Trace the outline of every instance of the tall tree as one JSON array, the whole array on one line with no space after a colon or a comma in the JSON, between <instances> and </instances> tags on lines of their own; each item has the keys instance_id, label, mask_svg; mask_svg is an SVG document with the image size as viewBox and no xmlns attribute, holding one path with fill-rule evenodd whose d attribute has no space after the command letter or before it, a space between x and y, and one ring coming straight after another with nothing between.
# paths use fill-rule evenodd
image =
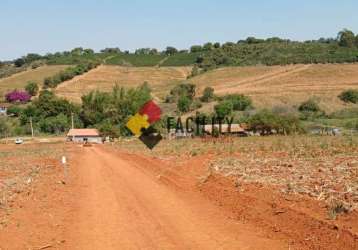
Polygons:
<instances>
[{"instance_id":1,"label":"tall tree","mask_svg":"<svg viewBox=\"0 0 358 250\"><path fill-rule=\"evenodd\" d=\"M345 29L341 31L338 33L337 41L338 40L340 46L345 47L353 47L355 44L355 37L353 32L347 29Z\"/></svg>"}]
</instances>

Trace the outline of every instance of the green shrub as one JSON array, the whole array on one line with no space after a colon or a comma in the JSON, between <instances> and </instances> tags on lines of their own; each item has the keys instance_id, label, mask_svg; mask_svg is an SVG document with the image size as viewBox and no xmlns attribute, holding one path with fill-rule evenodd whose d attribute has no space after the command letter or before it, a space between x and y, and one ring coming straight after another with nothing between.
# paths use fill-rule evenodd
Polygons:
<instances>
[{"instance_id":1,"label":"green shrub","mask_svg":"<svg viewBox=\"0 0 358 250\"><path fill-rule=\"evenodd\" d=\"M342 101L346 102L357 103L358 103L358 90L355 90L352 89L344 91L338 96Z\"/></svg>"},{"instance_id":2,"label":"green shrub","mask_svg":"<svg viewBox=\"0 0 358 250\"><path fill-rule=\"evenodd\" d=\"M322 110L320 108L316 101L312 100L314 99L310 99L306 101L302 103L301 103L298 109L301 112L318 112Z\"/></svg>"},{"instance_id":3,"label":"green shrub","mask_svg":"<svg viewBox=\"0 0 358 250\"><path fill-rule=\"evenodd\" d=\"M215 112L218 117L223 118L226 116L230 115L233 111L233 103L229 100L225 100L220 102L216 105L214 107Z\"/></svg>"},{"instance_id":4,"label":"green shrub","mask_svg":"<svg viewBox=\"0 0 358 250\"><path fill-rule=\"evenodd\" d=\"M184 95L180 96L177 103L177 107L180 112L186 112L190 111L190 107L192 103L192 100L188 97Z\"/></svg>"},{"instance_id":5,"label":"green shrub","mask_svg":"<svg viewBox=\"0 0 358 250\"><path fill-rule=\"evenodd\" d=\"M29 81L25 87L25 90L32 96L38 95L37 94L39 90L39 87L37 83L33 81Z\"/></svg>"},{"instance_id":6,"label":"green shrub","mask_svg":"<svg viewBox=\"0 0 358 250\"><path fill-rule=\"evenodd\" d=\"M214 93L214 89L211 87L206 87L203 92L203 94L201 98L201 101L205 102L209 102L213 100L214 100L215 96Z\"/></svg>"},{"instance_id":7,"label":"green shrub","mask_svg":"<svg viewBox=\"0 0 358 250\"><path fill-rule=\"evenodd\" d=\"M251 107L252 107L252 101L250 97L239 94L234 94L223 97L223 99L231 101L233 105L233 110L238 111L243 111Z\"/></svg>"},{"instance_id":8,"label":"green shrub","mask_svg":"<svg viewBox=\"0 0 358 250\"><path fill-rule=\"evenodd\" d=\"M303 132L303 129L298 118L294 116L290 115L282 115L276 114L271 111L267 110L262 110L250 117L249 116L248 122L249 128L257 132L258 131L265 135L272 134L273 130L280 134L289 134L299 132Z\"/></svg>"},{"instance_id":9,"label":"green shrub","mask_svg":"<svg viewBox=\"0 0 358 250\"><path fill-rule=\"evenodd\" d=\"M20 116L21 112L22 112L23 108L22 108L17 105L13 105L7 108L7 114L13 116L17 117Z\"/></svg>"},{"instance_id":10,"label":"green shrub","mask_svg":"<svg viewBox=\"0 0 358 250\"><path fill-rule=\"evenodd\" d=\"M172 89L171 90L165 101L168 103L173 103L178 102L179 98L183 96L185 96L191 100L195 97L196 92L196 88L195 84L187 83L182 83L178 85L177 85Z\"/></svg>"}]
</instances>

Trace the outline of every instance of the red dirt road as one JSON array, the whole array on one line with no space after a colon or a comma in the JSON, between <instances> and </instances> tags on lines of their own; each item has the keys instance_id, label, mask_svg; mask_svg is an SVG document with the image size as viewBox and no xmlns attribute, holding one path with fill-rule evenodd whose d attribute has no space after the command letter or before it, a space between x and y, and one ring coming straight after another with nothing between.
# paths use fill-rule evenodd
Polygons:
<instances>
[{"instance_id":1,"label":"red dirt road","mask_svg":"<svg viewBox=\"0 0 358 250\"><path fill-rule=\"evenodd\" d=\"M135 158L131 160L105 148L97 147L83 148L79 149L79 157L70 166L72 172L70 183L74 190L72 199L73 207L64 222L65 235L66 243L60 248L73 249L288 249L288 242L281 240L274 240L265 238L259 229L230 218L222 211L199 195L189 192L181 192L161 182L157 176L150 171L146 171L142 163L136 162Z\"/></svg>"}]
</instances>

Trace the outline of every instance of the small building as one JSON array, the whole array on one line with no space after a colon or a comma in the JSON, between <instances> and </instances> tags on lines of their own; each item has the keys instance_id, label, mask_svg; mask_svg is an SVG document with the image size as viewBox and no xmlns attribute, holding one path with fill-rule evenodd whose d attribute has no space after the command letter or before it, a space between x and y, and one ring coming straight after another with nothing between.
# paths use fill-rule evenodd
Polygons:
<instances>
[{"instance_id":1,"label":"small building","mask_svg":"<svg viewBox=\"0 0 358 250\"><path fill-rule=\"evenodd\" d=\"M204 128L205 133L210 134L212 134L213 131L211 130L215 129L222 134L234 134L240 136L247 136L248 134L243 125L237 124L231 124L231 126L230 126L227 124L221 124L221 126L218 124L214 124L214 126L210 124L211 125L207 124L209 125L205 125Z\"/></svg>"},{"instance_id":2,"label":"small building","mask_svg":"<svg viewBox=\"0 0 358 250\"><path fill-rule=\"evenodd\" d=\"M103 142L102 138L100 135L99 131L96 129L70 129L67 135L67 140L79 143L83 143L86 142L91 143L95 143L102 144Z\"/></svg>"}]
</instances>

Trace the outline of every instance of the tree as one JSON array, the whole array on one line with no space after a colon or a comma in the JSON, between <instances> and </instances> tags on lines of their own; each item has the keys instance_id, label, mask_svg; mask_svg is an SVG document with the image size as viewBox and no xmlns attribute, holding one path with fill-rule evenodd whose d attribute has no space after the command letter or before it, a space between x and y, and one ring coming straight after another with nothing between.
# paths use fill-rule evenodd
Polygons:
<instances>
[{"instance_id":1,"label":"tree","mask_svg":"<svg viewBox=\"0 0 358 250\"><path fill-rule=\"evenodd\" d=\"M167 96L166 101L167 102L176 103L178 100L181 96L185 96L189 98L191 100L193 99L196 93L196 86L195 84L187 83L182 83L178 85L177 85L172 89L171 90L169 96Z\"/></svg>"},{"instance_id":2,"label":"tree","mask_svg":"<svg viewBox=\"0 0 358 250\"><path fill-rule=\"evenodd\" d=\"M125 89L116 85L112 90L112 92L93 91L86 95L82 96L82 111L80 116L85 126L96 127L104 131L110 135L110 131L122 134L123 135L128 135L129 133L125 126L130 116L136 114L140 108L148 101L151 100L150 89L146 83L136 88Z\"/></svg>"},{"instance_id":3,"label":"tree","mask_svg":"<svg viewBox=\"0 0 358 250\"><path fill-rule=\"evenodd\" d=\"M191 45L190 51L191 53L200 52L202 51L202 46L200 45L193 45L192 47Z\"/></svg>"},{"instance_id":4,"label":"tree","mask_svg":"<svg viewBox=\"0 0 358 250\"><path fill-rule=\"evenodd\" d=\"M6 118L0 118L0 138L2 138L7 137L10 131L10 128L6 120Z\"/></svg>"},{"instance_id":5,"label":"tree","mask_svg":"<svg viewBox=\"0 0 358 250\"><path fill-rule=\"evenodd\" d=\"M204 44L202 49L204 50L202 51L211 51L214 47L212 43L209 42Z\"/></svg>"},{"instance_id":6,"label":"tree","mask_svg":"<svg viewBox=\"0 0 358 250\"><path fill-rule=\"evenodd\" d=\"M340 99L345 102L358 103L358 90L355 90L352 89L344 91L338 96L339 98Z\"/></svg>"},{"instance_id":7,"label":"tree","mask_svg":"<svg viewBox=\"0 0 358 250\"><path fill-rule=\"evenodd\" d=\"M84 51L84 54L90 55L94 54L94 50L89 48L85 49L84 49L83 53Z\"/></svg>"},{"instance_id":8,"label":"tree","mask_svg":"<svg viewBox=\"0 0 358 250\"><path fill-rule=\"evenodd\" d=\"M73 55L78 56L82 55L84 51L82 47L76 47L78 48L74 48L73 51L72 49L70 53Z\"/></svg>"},{"instance_id":9,"label":"tree","mask_svg":"<svg viewBox=\"0 0 358 250\"><path fill-rule=\"evenodd\" d=\"M190 108L192 101L191 99L184 95L182 95L181 97L180 95L177 105L177 107L180 112L187 112L191 109Z\"/></svg>"},{"instance_id":10,"label":"tree","mask_svg":"<svg viewBox=\"0 0 358 250\"><path fill-rule=\"evenodd\" d=\"M36 96L38 92L39 88L38 84L37 83L33 81L29 81L25 87L25 90L32 96Z\"/></svg>"},{"instance_id":11,"label":"tree","mask_svg":"<svg viewBox=\"0 0 358 250\"><path fill-rule=\"evenodd\" d=\"M340 46L345 47L353 47L355 44L355 37L353 32L347 29L344 29L338 33L338 35L337 39Z\"/></svg>"},{"instance_id":12,"label":"tree","mask_svg":"<svg viewBox=\"0 0 358 250\"><path fill-rule=\"evenodd\" d=\"M24 57L23 58L26 64L27 62L28 64L34 61L42 59L42 56L39 55L34 53L30 53L28 54Z\"/></svg>"},{"instance_id":13,"label":"tree","mask_svg":"<svg viewBox=\"0 0 358 250\"><path fill-rule=\"evenodd\" d=\"M248 120L248 124L251 129L255 131L260 131L262 135L272 134L273 130L276 130L277 133L286 134L297 132L301 132L303 131L302 127L298 118L291 115L281 115L275 114L268 110L262 110L252 116Z\"/></svg>"},{"instance_id":14,"label":"tree","mask_svg":"<svg viewBox=\"0 0 358 250\"><path fill-rule=\"evenodd\" d=\"M214 95L214 89L211 87L206 87L203 92L203 94L201 98L201 101L205 102L209 102L213 100L215 96Z\"/></svg>"},{"instance_id":15,"label":"tree","mask_svg":"<svg viewBox=\"0 0 358 250\"><path fill-rule=\"evenodd\" d=\"M228 95L222 98L225 100L231 101L233 105L233 110L238 111L243 111L251 107L252 107L252 101L250 97L240 94L231 94L233 95Z\"/></svg>"},{"instance_id":16,"label":"tree","mask_svg":"<svg viewBox=\"0 0 358 250\"><path fill-rule=\"evenodd\" d=\"M302 103L301 103L298 109L301 112L317 112L321 111L321 110L318 104L312 99L310 99L306 101Z\"/></svg>"},{"instance_id":17,"label":"tree","mask_svg":"<svg viewBox=\"0 0 358 250\"><path fill-rule=\"evenodd\" d=\"M8 103L9 102L20 102L25 103L31 100L31 95L26 92L22 91L15 90L6 94L5 97Z\"/></svg>"},{"instance_id":18,"label":"tree","mask_svg":"<svg viewBox=\"0 0 358 250\"><path fill-rule=\"evenodd\" d=\"M165 54L168 55L172 55L176 53L178 53L178 51L175 47L169 46L168 46L165 51Z\"/></svg>"},{"instance_id":19,"label":"tree","mask_svg":"<svg viewBox=\"0 0 358 250\"><path fill-rule=\"evenodd\" d=\"M42 132L49 133L53 133L58 134L62 133L66 131L70 128L70 124L68 116L62 113L61 113L56 116L47 117L39 122L39 126Z\"/></svg>"},{"instance_id":20,"label":"tree","mask_svg":"<svg viewBox=\"0 0 358 250\"><path fill-rule=\"evenodd\" d=\"M214 43L214 48L218 49L219 47L220 49L220 45L221 46L219 42L215 42L217 43Z\"/></svg>"},{"instance_id":21,"label":"tree","mask_svg":"<svg viewBox=\"0 0 358 250\"><path fill-rule=\"evenodd\" d=\"M14 65L17 67L20 67L24 65L25 64L25 60L23 58L19 58L14 61Z\"/></svg>"},{"instance_id":22,"label":"tree","mask_svg":"<svg viewBox=\"0 0 358 250\"><path fill-rule=\"evenodd\" d=\"M233 106L232 102L228 100L225 100L220 102L216 105L214 107L215 112L218 117L223 118L231 114L233 110Z\"/></svg>"}]
</instances>

